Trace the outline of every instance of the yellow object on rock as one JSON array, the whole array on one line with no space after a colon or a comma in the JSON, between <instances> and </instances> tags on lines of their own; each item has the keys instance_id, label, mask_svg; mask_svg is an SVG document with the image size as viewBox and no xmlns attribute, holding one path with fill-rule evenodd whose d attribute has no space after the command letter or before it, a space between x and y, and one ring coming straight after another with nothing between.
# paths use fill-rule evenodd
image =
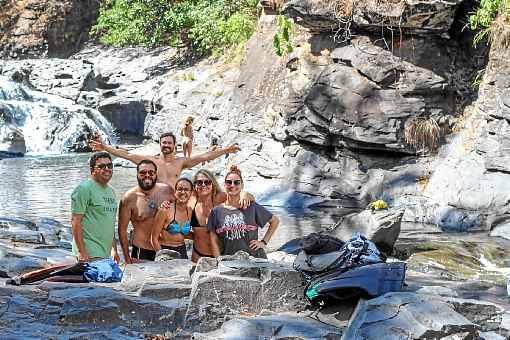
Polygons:
<instances>
[{"instance_id":1,"label":"yellow object on rock","mask_svg":"<svg viewBox=\"0 0 510 340\"><path fill-rule=\"evenodd\" d=\"M367 207L368 208L372 209L370 210L375 210L388 209L388 204L383 200L377 200L375 201L370 203Z\"/></svg>"}]
</instances>

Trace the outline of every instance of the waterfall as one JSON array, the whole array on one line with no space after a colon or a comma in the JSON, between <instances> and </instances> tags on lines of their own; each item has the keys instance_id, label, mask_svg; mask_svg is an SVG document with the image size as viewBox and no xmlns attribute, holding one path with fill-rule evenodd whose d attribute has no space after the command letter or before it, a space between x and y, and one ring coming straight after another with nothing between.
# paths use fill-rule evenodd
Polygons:
<instances>
[{"instance_id":1,"label":"waterfall","mask_svg":"<svg viewBox=\"0 0 510 340\"><path fill-rule=\"evenodd\" d=\"M97 110L75 104L72 100L28 89L17 83L10 81L4 77L0 77L0 152L37 154L60 153L83 150L86 146L88 140L92 135L97 133L105 140L111 143L114 138L114 130L110 123Z\"/></svg>"}]
</instances>

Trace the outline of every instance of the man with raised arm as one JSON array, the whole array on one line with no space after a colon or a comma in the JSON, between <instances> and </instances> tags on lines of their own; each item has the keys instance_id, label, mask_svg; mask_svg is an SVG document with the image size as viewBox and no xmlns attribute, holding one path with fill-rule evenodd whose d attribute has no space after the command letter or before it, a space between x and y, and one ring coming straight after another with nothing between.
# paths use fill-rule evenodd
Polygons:
<instances>
[{"instance_id":1,"label":"man with raised arm","mask_svg":"<svg viewBox=\"0 0 510 340\"><path fill-rule=\"evenodd\" d=\"M163 201L174 201L173 188L164 183L157 183L157 166L153 161L146 159L137 164L137 179L138 185L127 191L122 197L119 210L118 227L118 232L124 259L127 264L134 263L144 260L154 261L156 253L151 244L151 232L158 209ZM133 226L132 250L130 255L127 228L130 221Z\"/></svg>"},{"instance_id":2,"label":"man with raised arm","mask_svg":"<svg viewBox=\"0 0 510 340\"><path fill-rule=\"evenodd\" d=\"M142 160L147 159L151 160L157 165L158 169L157 173L158 181L169 185L173 188L183 169L191 168L202 162L213 160L223 155L231 153L235 153L240 150L239 146L234 144L225 148L221 148L188 158L176 158L176 137L171 133L167 132L162 134L159 139L161 153L155 156L141 155L131 153L127 150L119 149L104 144L100 137L97 137L89 143L92 149L98 151L106 151L115 156L129 160L138 165Z\"/></svg>"}]
</instances>

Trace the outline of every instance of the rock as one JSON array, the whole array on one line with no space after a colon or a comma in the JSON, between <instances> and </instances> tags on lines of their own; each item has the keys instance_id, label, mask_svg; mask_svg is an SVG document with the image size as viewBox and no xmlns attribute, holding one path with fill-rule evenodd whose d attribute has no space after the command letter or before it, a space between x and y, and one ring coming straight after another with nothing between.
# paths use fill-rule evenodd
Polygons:
<instances>
[{"instance_id":1,"label":"rock","mask_svg":"<svg viewBox=\"0 0 510 340\"><path fill-rule=\"evenodd\" d=\"M107 98L99 102L98 109L101 113L116 129L118 131L122 133L131 133L139 135L143 135L144 131L144 125L147 112L144 103L139 100L141 99L133 98L124 98L117 96L113 97Z\"/></svg>"},{"instance_id":2,"label":"rock","mask_svg":"<svg viewBox=\"0 0 510 340\"><path fill-rule=\"evenodd\" d=\"M365 210L360 213L356 213L344 216L335 226L333 230L327 233L331 235L346 241L350 239L355 231L364 235L373 242L374 242L378 249L386 254L390 254L397 239L400 233L401 220L405 209L390 209L388 210L376 210L378 211Z\"/></svg>"},{"instance_id":3,"label":"rock","mask_svg":"<svg viewBox=\"0 0 510 340\"><path fill-rule=\"evenodd\" d=\"M269 338L274 339L331 339L340 338L343 330L312 319L297 315L290 314L290 315L285 314L283 315L276 315L249 317L237 317L224 323L220 329L207 333L194 333L193 338L199 340L211 340L215 339L228 340L240 339L253 340Z\"/></svg>"},{"instance_id":4,"label":"rock","mask_svg":"<svg viewBox=\"0 0 510 340\"><path fill-rule=\"evenodd\" d=\"M437 286L426 286L416 290L416 293L421 294L436 296L438 296L457 297L458 293L449 288L445 287Z\"/></svg>"},{"instance_id":5,"label":"rock","mask_svg":"<svg viewBox=\"0 0 510 340\"><path fill-rule=\"evenodd\" d=\"M457 313L445 303L412 293L402 293L390 293L368 301L361 301L355 313L352 318L344 336L347 339L392 339L404 337L413 339L424 338L444 338L448 336L461 339L478 339L478 333L477 326L461 315Z\"/></svg>"},{"instance_id":6,"label":"rock","mask_svg":"<svg viewBox=\"0 0 510 340\"><path fill-rule=\"evenodd\" d=\"M424 4L407 1L395 1L382 4L372 0L361 2L348 2L342 3L336 7L336 3L324 2L319 3L311 0L293 0L286 1L283 7L283 12L292 17L300 24L313 30L330 32L333 28L347 22L350 24L344 29L364 29L380 31L381 26L398 27L403 30L415 34L438 34L447 32L454 21L455 14L458 5L463 1L459 0L448 2L437 2Z\"/></svg>"},{"instance_id":7,"label":"rock","mask_svg":"<svg viewBox=\"0 0 510 340\"><path fill-rule=\"evenodd\" d=\"M505 308L496 304L485 301L480 301L469 299L460 299L452 297L445 297L444 300L449 303L456 312L462 315L475 324L479 326L481 331L499 331L505 312Z\"/></svg>"},{"instance_id":8,"label":"rock","mask_svg":"<svg viewBox=\"0 0 510 340\"><path fill-rule=\"evenodd\" d=\"M21 3L7 3L0 13L3 33L0 37L0 49L4 58L33 58L49 56L60 57L67 57L81 45L88 37L88 33L98 14L99 4L91 0L59 0L53 4L44 0L32 0Z\"/></svg>"},{"instance_id":9,"label":"rock","mask_svg":"<svg viewBox=\"0 0 510 340\"><path fill-rule=\"evenodd\" d=\"M161 250L157 252L156 256L155 261L158 261L163 262L172 260L177 259L181 259L181 256L179 252L167 249L161 249Z\"/></svg>"},{"instance_id":10,"label":"rock","mask_svg":"<svg viewBox=\"0 0 510 340\"><path fill-rule=\"evenodd\" d=\"M229 316L244 313L259 314L263 309L275 312L300 311L306 304L303 294L304 285L300 274L287 265L281 265L258 259L254 260L234 259L240 256L220 258L217 270L202 272L195 271L193 277L191 299L186 315L185 328L201 332L207 332L218 328Z\"/></svg>"}]
</instances>

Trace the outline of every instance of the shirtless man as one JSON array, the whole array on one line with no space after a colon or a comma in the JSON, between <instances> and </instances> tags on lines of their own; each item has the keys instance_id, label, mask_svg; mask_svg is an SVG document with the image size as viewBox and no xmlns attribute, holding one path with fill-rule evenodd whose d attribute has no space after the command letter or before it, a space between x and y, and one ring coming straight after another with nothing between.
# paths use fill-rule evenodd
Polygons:
<instances>
[{"instance_id":1,"label":"shirtless man","mask_svg":"<svg viewBox=\"0 0 510 340\"><path fill-rule=\"evenodd\" d=\"M99 136L90 142L92 149L99 151L106 151L112 155L126 159L138 165L142 160L147 159L152 160L158 167L157 177L159 182L166 183L173 188L183 169L191 168L202 162L213 160L225 154L234 153L240 150L239 146L235 144L225 148L220 148L193 157L185 158L176 158L176 137L171 133L163 133L159 139L161 153L156 156L152 156L133 154L126 150L114 148L103 143Z\"/></svg>"},{"instance_id":2,"label":"shirtless man","mask_svg":"<svg viewBox=\"0 0 510 340\"><path fill-rule=\"evenodd\" d=\"M154 261L156 254L151 243L151 232L158 207L165 201L174 200L173 189L166 184L162 183L157 183L157 166L153 161L145 159L139 162L137 166L137 177L138 185L126 192L121 199L119 210L118 227L118 232L122 250L126 264L135 263L141 260L147 260ZM127 228L130 221L133 226L132 252L129 255L129 248Z\"/></svg>"}]
</instances>

